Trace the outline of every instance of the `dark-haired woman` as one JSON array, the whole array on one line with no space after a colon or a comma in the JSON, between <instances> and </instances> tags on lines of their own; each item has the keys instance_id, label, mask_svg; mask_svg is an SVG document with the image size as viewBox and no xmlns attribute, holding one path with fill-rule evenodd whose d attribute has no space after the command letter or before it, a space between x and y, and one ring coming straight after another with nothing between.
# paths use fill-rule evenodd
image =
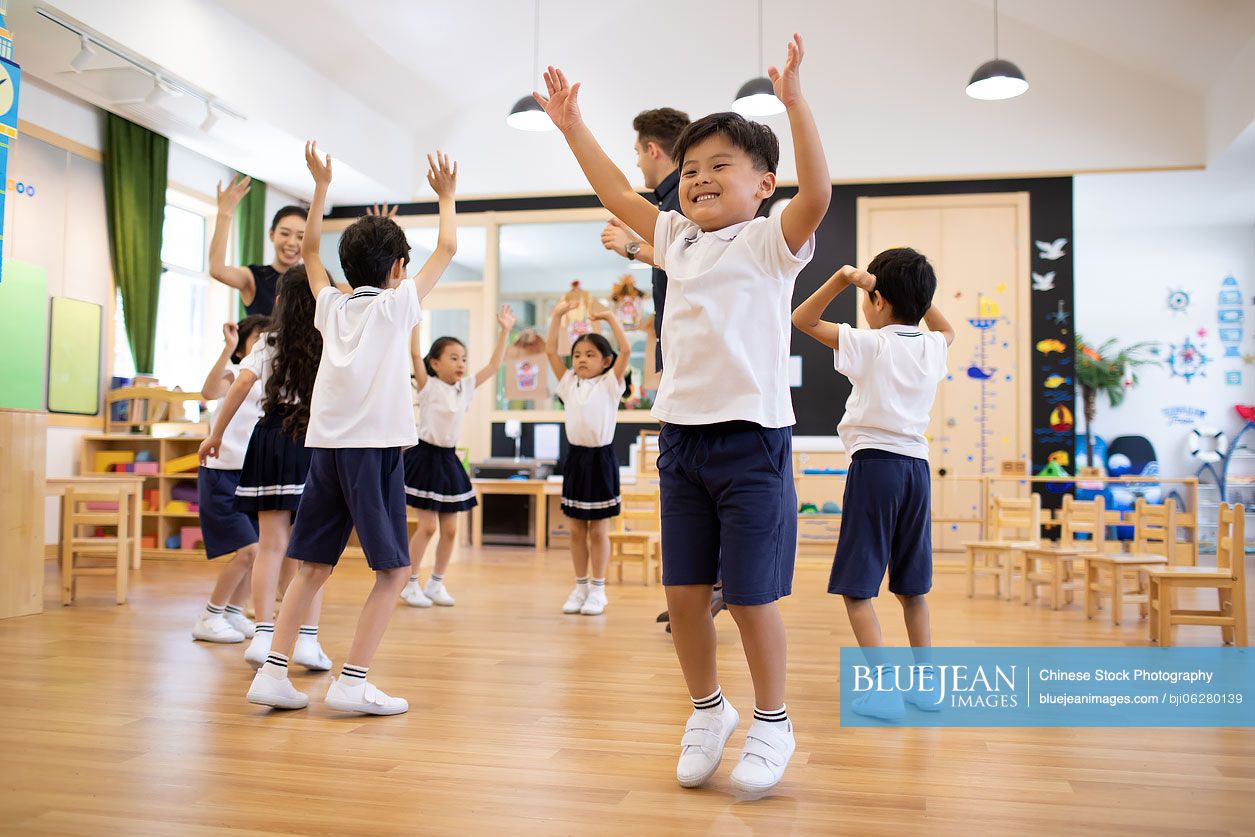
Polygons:
<instances>
[{"instance_id":1,"label":"dark-haired woman","mask_svg":"<svg viewBox=\"0 0 1255 837\"><path fill-rule=\"evenodd\" d=\"M280 278L300 261L300 252L306 224L306 209L293 205L284 206L275 213L269 229L269 237L274 249L274 260L267 265L230 266L226 264L227 244L236 207L250 189L251 179L242 175L223 189L221 182L217 184L217 220L209 249L210 273L211 277L239 291L241 300L248 314L272 315Z\"/></svg>"}]
</instances>

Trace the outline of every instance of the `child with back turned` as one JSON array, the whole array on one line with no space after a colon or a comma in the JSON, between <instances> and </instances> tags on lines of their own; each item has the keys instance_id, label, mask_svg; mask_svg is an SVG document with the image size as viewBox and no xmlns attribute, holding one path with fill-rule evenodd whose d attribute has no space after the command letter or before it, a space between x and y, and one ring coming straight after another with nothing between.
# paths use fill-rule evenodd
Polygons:
<instances>
[{"instance_id":1,"label":"child with back turned","mask_svg":"<svg viewBox=\"0 0 1255 837\"><path fill-rule=\"evenodd\" d=\"M882 663L875 649L883 645L880 628L872 604L888 568L890 590L901 602L909 638L919 665L929 664L930 630L926 593L932 588L932 559L930 508L931 493L926 430L937 387L945 377L948 347L956 334L932 302L937 280L928 259L910 248L895 248L878 254L865 272L845 265L793 312L794 325L834 351L835 369L850 379L853 388L837 430L851 458L845 490L841 530L828 591L843 596L855 637L873 665ZM852 284L864 292L862 308L868 329L821 320L827 305ZM873 690L855 700L854 711L888 721L904 717L903 694ZM939 708L928 690L914 689L904 697L926 711ZM921 318L930 331L919 329Z\"/></svg>"},{"instance_id":2,"label":"child with back turned","mask_svg":"<svg viewBox=\"0 0 1255 837\"><path fill-rule=\"evenodd\" d=\"M323 339L322 354L311 399L305 445L312 451L309 470L287 554L301 562L281 608L270 653L248 692L249 702L289 709L306 707L309 699L287 679L288 658L299 627L297 615L315 598L332 573L354 527L376 582L362 610L344 667L327 692L326 705L337 710L382 715L405 713L408 701L385 694L366 680L367 670L384 633L395 600L409 577L403 450L418 441L410 397L408 346L411 332L421 318L420 300L429 292L452 259L455 249L454 194L457 172L444 155L431 158L428 179L439 198L440 226L438 247L413 279L405 277L410 251L403 231L393 220L377 215L361 218L343 232L339 249L340 261L353 292L345 295L332 285L319 255L321 221L331 178L331 158L320 159L315 145L306 146L306 162L315 183L303 253L309 286L316 300L314 322Z\"/></svg>"},{"instance_id":3,"label":"child with back turned","mask_svg":"<svg viewBox=\"0 0 1255 837\"><path fill-rule=\"evenodd\" d=\"M778 216L758 217L763 204L775 191L779 146L772 129L732 113L716 113L691 123L676 141L672 157L680 164L680 212L662 212L637 194L594 139L576 104L579 87L552 66L545 75L548 97L535 96L563 134L602 204L653 248L655 265L668 273L667 307L662 336L663 372L653 413L664 425L659 439L664 584L676 651L693 705L683 736L676 776L682 787L699 787L714 774L740 716L720 691L716 662L716 635L710 609L712 587L722 573L724 598L739 628L755 691L755 715L731 781L746 796L762 795L778 783L797 745L785 705L786 637L777 600L791 593L797 524L791 453L791 427L794 423L788 374L791 298L794 281L814 253L813 234L829 207L831 183L814 119L801 91L802 40L794 35L783 70L769 69L775 93L787 109L794 144L798 194Z\"/></svg>"}]
</instances>

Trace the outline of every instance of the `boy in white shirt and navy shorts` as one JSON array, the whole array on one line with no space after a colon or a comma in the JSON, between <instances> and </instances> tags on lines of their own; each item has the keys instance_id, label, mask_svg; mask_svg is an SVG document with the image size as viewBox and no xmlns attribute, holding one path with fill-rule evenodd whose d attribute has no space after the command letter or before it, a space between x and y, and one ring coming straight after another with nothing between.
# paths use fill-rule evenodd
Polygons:
<instances>
[{"instance_id":1,"label":"boy in white shirt and navy shorts","mask_svg":"<svg viewBox=\"0 0 1255 837\"><path fill-rule=\"evenodd\" d=\"M345 295L332 285L319 256L320 226L331 176L331 159L321 160L313 144L306 145L306 161L315 182L303 252L310 288L316 300L314 322L324 341L311 401L305 444L313 454L287 553L302 563L288 590L276 624L271 652L249 689L248 701L278 708L304 708L309 700L288 681L287 664L302 614L330 576L355 526L369 566L376 572L375 585L364 606L345 665L328 690L325 703L333 709L379 715L407 712L408 701L386 695L366 680L367 669L386 628L397 595L408 580L409 559L402 451L418 441L410 397L409 340L421 317L420 299L429 291L454 256L450 246L439 247L412 281L404 275L410 248L398 224L379 215L361 218L343 233L339 250L341 264L354 291ZM453 223L456 170L442 154L438 162L430 158L429 180L439 197L442 236Z\"/></svg>"},{"instance_id":2,"label":"boy in white shirt and navy shorts","mask_svg":"<svg viewBox=\"0 0 1255 837\"><path fill-rule=\"evenodd\" d=\"M577 88L552 66L545 75L548 97L536 96L567 141L603 205L654 249L654 262L668 274L667 308L662 333L663 371L653 415L661 421L660 452L663 576L675 648L693 705L681 742L676 777L683 787L699 787L713 775L740 717L718 688L716 636L710 609L712 587L722 573L724 598L740 631L755 690L755 714L731 782L741 794L754 798L779 782L797 744L785 706L786 637L776 600L790 594L797 532L791 454L792 409L788 373L790 339L789 312L794 281L814 252L814 234L831 200L831 182L816 126L800 86L801 39L794 34L783 69L769 68L775 92L789 114L798 181L798 193L778 216L758 217L764 201L774 193L779 144L770 128L732 113L713 114L693 122L676 141L673 157L680 165L679 193L683 214L661 211L637 194L597 143L578 111Z\"/></svg>"},{"instance_id":3,"label":"boy in white shirt and navy shorts","mask_svg":"<svg viewBox=\"0 0 1255 837\"><path fill-rule=\"evenodd\" d=\"M878 254L865 272L845 265L793 312L793 322L798 328L834 350L835 366L853 385L838 431L851 460L845 489L841 530L828 591L844 597L854 634L873 665L882 662L875 649L884 644L872 604L888 569L890 590L902 604L908 634L918 664L928 664L931 641L926 595L932 586L931 493L926 432L938 384L945 379L948 347L955 337L952 327L932 303L937 284L933 268L923 255L910 248L895 248ZM865 291L862 311L869 327L863 329L820 319L827 305L851 284ZM853 710L888 721L904 717L903 694L873 690L855 701ZM930 691L914 690L904 697L926 711L940 708ZM919 329L921 318L930 331Z\"/></svg>"}]
</instances>

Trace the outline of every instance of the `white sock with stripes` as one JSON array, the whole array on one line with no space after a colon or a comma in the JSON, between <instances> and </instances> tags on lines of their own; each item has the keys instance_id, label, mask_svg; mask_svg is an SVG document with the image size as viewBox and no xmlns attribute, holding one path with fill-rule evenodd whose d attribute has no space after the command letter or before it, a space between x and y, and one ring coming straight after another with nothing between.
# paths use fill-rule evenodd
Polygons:
<instances>
[{"instance_id":1,"label":"white sock with stripes","mask_svg":"<svg viewBox=\"0 0 1255 837\"><path fill-rule=\"evenodd\" d=\"M722 712L724 701L721 690L721 687L717 686L713 693L705 697L699 698L690 698L695 709L713 714L718 714Z\"/></svg>"},{"instance_id":2,"label":"white sock with stripes","mask_svg":"<svg viewBox=\"0 0 1255 837\"><path fill-rule=\"evenodd\" d=\"M277 652L271 652L267 658L261 669L261 673L278 680L288 679L288 656Z\"/></svg>"}]
</instances>

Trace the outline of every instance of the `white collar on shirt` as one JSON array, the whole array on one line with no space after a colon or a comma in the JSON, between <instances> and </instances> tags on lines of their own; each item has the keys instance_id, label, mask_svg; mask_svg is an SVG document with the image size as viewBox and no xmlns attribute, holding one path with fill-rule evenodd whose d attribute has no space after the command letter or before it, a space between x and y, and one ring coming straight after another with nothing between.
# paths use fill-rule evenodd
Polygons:
<instances>
[{"instance_id":1,"label":"white collar on shirt","mask_svg":"<svg viewBox=\"0 0 1255 837\"><path fill-rule=\"evenodd\" d=\"M722 228L707 232L700 229L685 238L686 243L692 243L699 239L702 235L714 235L725 241L732 241L747 224L751 223L751 221L744 221Z\"/></svg>"},{"instance_id":2,"label":"white collar on shirt","mask_svg":"<svg viewBox=\"0 0 1255 837\"><path fill-rule=\"evenodd\" d=\"M916 326L901 324L890 324L881 328L882 331L894 333L904 336L921 336L923 332Z\"/></svg>"}]
</instances>

